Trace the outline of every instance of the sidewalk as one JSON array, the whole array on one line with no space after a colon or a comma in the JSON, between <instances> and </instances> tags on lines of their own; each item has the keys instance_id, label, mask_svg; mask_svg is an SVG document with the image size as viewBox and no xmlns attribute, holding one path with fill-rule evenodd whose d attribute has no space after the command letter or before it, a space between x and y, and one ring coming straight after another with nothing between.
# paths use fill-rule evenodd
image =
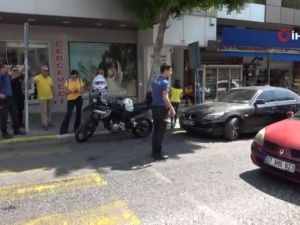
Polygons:
<instances>
[{"instance_id":1,"label":"sidewalk","mask_svg":"<svg viewBox=\"0 0 300 225\"><path fill-rule=\"evenodd\" d=\"M50 128L46 131L44 130L41 123L41 118L40 114L35 113L29 115L29 132L27 135L23 136L15 136L15 137L11 139L5 140L0 136L0 144L10 144L24 142L41 141L45 140L49 140L69 138L73 138L74 136L73 129L75 117L75 112L72 116L72 118L70 122L69 130L70 134L60 135L59 133L60 127L64 118L65 114L66 113L57 113L53 114L53 127L48 127ZM97 127L97 133L101 133L105 131L105 130L100 122L98 129ZM8 130L12 135L13 131L11 127L11 123L8 123ZM82 117L82 122L84 121L87 115L83 114ZM21 128L21 130L25 131L25 128Z\"/></svg>"},{"instance_id":2,"label":"sidewalk","mask_svg":"<svg viewBox=\"0 0 300 225\"><path fill-rule=\"evenodd\" d=\"M65 113L57 113L53 114L53 127L50 127L46 132L43 128L41 122L41 117L39 113L33 113L29 115L29 133L24 136L15 136L14 138L6 140L2 139L2 136L0 136L0 144L10 144L26 142L44 141L49 140L66 139L70 139L74 138L73 128L75 117L75 113L73 113L69 128L70 134L60 135L59 133L60 127L64 118ZM100 122L96 132L96 134L100 134L107 133L106 129L104 128L102 123ZM183 104L179 109L178 115L180 115L186 107ZM8 131L12 134L13 132L11 127L11 123L8 123ZM88 115L84 113L82 115L82 121L83 123ZM177 120L177 128L179 128L179 123ZM26 128L21 128L22 131Z\"/></svg>"}]
</instances>

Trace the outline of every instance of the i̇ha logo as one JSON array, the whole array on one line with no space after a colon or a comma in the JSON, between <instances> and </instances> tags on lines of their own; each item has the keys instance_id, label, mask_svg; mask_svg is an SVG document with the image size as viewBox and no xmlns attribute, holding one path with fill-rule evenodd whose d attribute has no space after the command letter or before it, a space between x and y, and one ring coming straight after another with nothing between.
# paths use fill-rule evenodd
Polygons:
<instances>
[{"instance_id":1,"label":"i\u0307ha logo","mask_svg":"<svg viewBox=\"0 0 300 225\"><path fill-rule=\"evenodd\" d=\"M292 30L285 28L283 29L281 29L278 33L278 38L280 42L287 42L292 40L295 41L293 40L298 40L300 38L300 34Z\"/></svg>"}]
</instances>

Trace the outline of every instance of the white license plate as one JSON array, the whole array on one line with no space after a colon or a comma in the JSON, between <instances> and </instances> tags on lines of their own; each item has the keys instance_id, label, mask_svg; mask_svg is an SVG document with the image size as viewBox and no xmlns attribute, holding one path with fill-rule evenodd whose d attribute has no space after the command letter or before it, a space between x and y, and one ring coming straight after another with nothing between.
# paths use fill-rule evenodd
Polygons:
<instances>
[{"instance_id":1,"label":"white license plate","mask_svg":"<svg viewBox=\"0 0 300 225\"><path fill-rule=\"evenodd\" d=\"M294 165L296 164L294 164L277 159L269 156L266 156L264 160L264 163L275 168L282 170L287 171L291 173L295 173L296 166Z\"/></svg>"},{"instance_id":2,"label":"white license plate","mask_svg":"<svg viewBox=\"0 0 300 225\"><path fill-rule=\"evenodd\" d=\"M188 120L184 120L181 122L185 125L194 126L195 124L195 122L193 121Z\"/></svg>"}]
</instances>

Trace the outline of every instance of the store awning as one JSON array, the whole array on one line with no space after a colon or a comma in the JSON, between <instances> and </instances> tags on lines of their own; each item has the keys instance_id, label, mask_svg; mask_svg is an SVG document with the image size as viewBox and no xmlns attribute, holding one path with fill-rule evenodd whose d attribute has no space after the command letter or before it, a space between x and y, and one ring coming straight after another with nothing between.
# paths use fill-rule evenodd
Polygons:
<instances>
[{"instance_id":1,"label":"store awning","mask_svg":"<svg viewBox=\"0 0 300 225\"><path fill-rule=\"evenodd\" d=\"M255 52L237 51L222 51L222 55L226 57L253 57L266 58L270 56L272 60L277 61L300 61L300 54L296 54L278 53L273 53Z\"/></svg>"}]
</instances>

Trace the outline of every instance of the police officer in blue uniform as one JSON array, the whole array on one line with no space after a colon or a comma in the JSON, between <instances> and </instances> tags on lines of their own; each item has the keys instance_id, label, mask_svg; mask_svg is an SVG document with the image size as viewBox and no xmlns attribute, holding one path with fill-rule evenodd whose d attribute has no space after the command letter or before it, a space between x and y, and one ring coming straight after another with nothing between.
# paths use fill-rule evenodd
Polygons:
<instances>
[{"instance_id":1,"label":"police officer in blue uniform","mask_svg":"<svg viewBox=\"0 0 300 225\"><path fill-rule=\"evenodd\" d=\"M161 67L161 74L153 79L152 84L152 109L153 125L152 150L152 157L156 160L166 160L168 157L168 155L162 152L162 144L167 127L167 120L169 112L173 116L175 116L175 111L170 101L169 96L169 90L170 86L168 81L172 74L172 67L164 63Z\"/></svg>"}]
</instances>

